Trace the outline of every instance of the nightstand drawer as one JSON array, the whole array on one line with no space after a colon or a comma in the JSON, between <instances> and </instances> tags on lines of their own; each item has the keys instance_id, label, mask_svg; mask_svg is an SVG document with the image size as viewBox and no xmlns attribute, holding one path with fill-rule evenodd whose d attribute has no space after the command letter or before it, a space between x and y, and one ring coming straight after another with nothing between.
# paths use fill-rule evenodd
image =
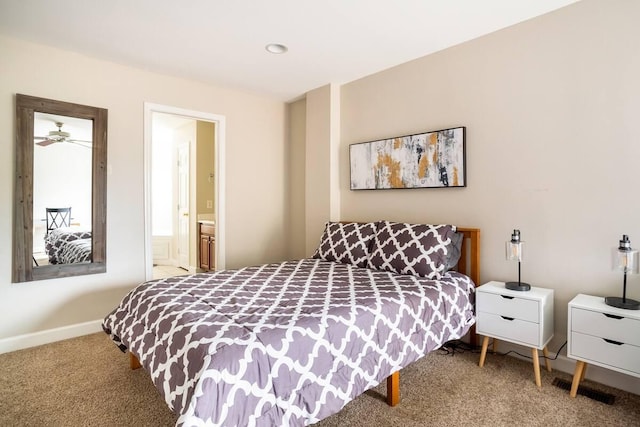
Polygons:
<instances>
[{"instance_id":1,"label":"nightstand drawer","mask_svg":"<svg viewBox=\"0 0 640 427\"><path fill-rule=\"evenodd\" d=\"M628 344L610 343L601 338L576 332L572 332L570 337L572 346L572 352L571 356L587 362L597 362L603 366L618 369L629 371L637 375L640 374L640 347Z\"/></svg>"},{"instance_id":2,"label":"nightstand drawer","mask_svg":"<svg viewBox=\"0 0 640 427\"><path fill-rule=\"evenodd\" d=\"M476 301L477 305L482 312L495 313L500 315L535 323L539 323L539 302L535 300L484 292L478 292L476 296Z\"/></svg>"},{"instance_id":3,"label":"nightstand drawer","mask_svg":"<svg viewBox=\"0 0 640 427\"><path fill-rule=\"evenodd\" d=\"M571 318L572 323L570 327L573 332L578 332L597 337L607 338L616 341L634 345L640 347L640 320L619 316L609 315L599 312L573 307L572 306Z\"/></svg>"},{"instance_id":4,"label":"nightstand drawer","mask_svg":"<svg viewBox=\"0 0 640 427\"><path fill-rule=\"evenodd\" d=\"M477 313L477 333L484 335L525 345L532 347L538 347L540 344L540 325L537 323L525 321L507 316L513 320L506 319L499 315L483 312Z\"/></svg>"}]
</instances>

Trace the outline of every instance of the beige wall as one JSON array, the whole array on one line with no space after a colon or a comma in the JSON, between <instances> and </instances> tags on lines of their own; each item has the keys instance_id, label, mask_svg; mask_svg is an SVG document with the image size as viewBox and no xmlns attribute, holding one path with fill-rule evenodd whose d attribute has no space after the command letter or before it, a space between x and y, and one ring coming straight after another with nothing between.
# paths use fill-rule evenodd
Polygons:
<instances>
[{"instance_id":1,"label":"beige wall","mask_svg":"<svg viewBox=\"0 0 640 427\"><path fill-rule=\"evenodd\" d=\"M288 104L287 113L288 143L288 173L287 177L290 198L287 215L287 236L290 259L299 259L307 256L305 245L306 224L305 211L305 191L306 181L305 166L306 152L305 148L306 138L306 99L302 99Z\"/></svg>"},{"instance_id":2,"label":"beige wall","mask_svg":"<svg viewBox=\"0 0 640 427\"><path fill-rule=\"evenodd\" d=\"M610 252L624 233L629 235L635 247L640 247L640 199L636 193L640 160L640 137L637 132L640 113L640 25L640 2L635 0L585 1L490 35L342 86L341 217L368 221L384 218L391 220L455 224L482 228L481 281L517 279L517 265L504 260L504 244L513 228L520 228L526 244L522 278L533 285L555 289L555 337L550 349L554 351L566 338L567 302L577 294L621 295L623 276L611 270ZM349 191L348 144L456 126L467 126L467 188L376 191ZM640 277L629 278L629 295L640 300Z\"/></svg>"},{"instance_id":3,"label":"beige wall","mask_svg":"<svg viewBox=\"0 0 640 427\"><path fill-rule=\"evenodd\" d=\"M214 129L215 125L211 122L197 121L197 132L196 167L196 192L197 214L214 214L215 211L213 203L215 200L215 184L213 178L210 179L210 174L214 174L214 157L215 139ZM207 207L207 201L211 201L211 208Z\"/></svg>"},{"instance_id":4,"label":"beige wall","mask_svg":"<svg viewBox=\"0 0 640 427\"><path fill-rule=\"evenodd\" d=\"M129 289L144 279L143 109L144 101L226 116L226 264L229 268L284 259L286 252L284 215L288 192L285 174L285 106L282 102L246 93L147 72L65 51L0 36L0 153L0 234L5 242L0 247L0 339L99 319L105 316ZM109 112L108 134L107 223L107 272L103 274L18 284L11 284L14 127L14 93L20 93L107 108Z\"/></svg>"},{"instance_id":5,"label":"beige wall","mask_svg":"<svg viewBox=\"0 0 640 427\"><path fill-rule=\"evenodd\" d=\"M340 87L331 84L316 89L306 94L305 179L305 221L306 233L305 252L306 256L312 256L317 246L323 230L324 223L328 220L338 220L340 215L339 155L340 135Z\"/></svg>"},{"instance_id":6,"label":"beige wall","mask_svg":"<svg viewBox=\"0 0 640 427\"><path fill-rule=\"evenodd\" d=\"M214 183L213 179L209 180L209 173L214 174L214 156L215 146L214 123L201 121L195 121L196 133L195 155L193 161L195 165L195 172L191 174L195 179L194 203L196 215L191 216L190 229L190 266L194 269L200 268L199 259L199 249L200 245L199 234L199 230L197 220L199 215L205 214L210 215L214 214L213 204L215 200ZM210 200L212 204L212 208L207 208L207 201Z\"/></svg>"}]
</instances>

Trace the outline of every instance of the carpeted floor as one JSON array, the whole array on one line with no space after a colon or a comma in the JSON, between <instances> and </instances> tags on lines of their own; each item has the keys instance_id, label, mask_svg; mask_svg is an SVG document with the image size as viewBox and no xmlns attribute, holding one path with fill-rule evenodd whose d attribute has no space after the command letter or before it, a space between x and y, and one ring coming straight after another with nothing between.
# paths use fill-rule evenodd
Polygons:
<instances>
[{"instance_id":1,"label":"carpeted floor","mask_svg":"<svg viewBox=\"0 0 640 427\"><path fill-rule=\"evenodd\" d=\"M315 425L323 427L340 426L640 426L640 396L631 394L586 381L585 385L616 396L614 404L610 405L582 396L570 399L568 392L551 384L556 377L571 381L570 376L559 372L542 372L542 390L535 386L531 364L511 357L488 355L484 368L477 367L478 353L457 352L452 356L440 351L431 354L401 371L401 403L392 409L384 401L385 385L381 385L357 398L337 414ZM168 409L143 369L132 371L128 368L128 357L117 349L103 332L48 345L0 355L0 426L173 426L176 418Z\"/></svg>"}]
</instances>

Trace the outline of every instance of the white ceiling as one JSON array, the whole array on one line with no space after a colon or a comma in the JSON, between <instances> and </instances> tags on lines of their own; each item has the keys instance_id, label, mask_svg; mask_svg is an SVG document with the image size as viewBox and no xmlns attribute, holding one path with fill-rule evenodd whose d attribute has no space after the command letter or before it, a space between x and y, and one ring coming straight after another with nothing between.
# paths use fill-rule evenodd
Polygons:
<instances>
[{"instance_id":1,"label":"white ceiling","mask_svg":"<svg viewBox=\"0 0 640 427\"><path fill-rule=\"evenodd\" d=\"M328 83L342 84L506 27L570 4L578 0L110 0L0 0L0 34L41 43L140 68L262 94L287 101ZM283 43L290 49L286 54L276 55L265 52L267 43Z\"/></svg>"}]
</instances>

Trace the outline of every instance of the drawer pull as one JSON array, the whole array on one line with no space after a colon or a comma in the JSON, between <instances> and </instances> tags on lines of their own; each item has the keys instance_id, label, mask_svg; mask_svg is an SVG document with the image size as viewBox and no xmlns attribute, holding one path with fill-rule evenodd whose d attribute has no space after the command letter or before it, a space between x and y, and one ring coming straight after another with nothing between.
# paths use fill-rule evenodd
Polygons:
<instances>
[{"instance_id":1,"label":"drawer pull","mask_svg":"<svg viewBox=\"0 0 640 427\"><path fill-rule=\"evenodd\" d=\"M501 295L502 298L509 299L514 299L514 297L512 296Z\"/></svg>"},{"instance_id":2,"label":"drawer pull","mask_svg":"<svg viewBox=\"0 0 640 427\"><path fill-rule=\"evenodd\" d=\"M621 345L625 344L624 343L608 339L604 338L602 339L608 343L620 346Z\"/></svg>"},{"instance_id":3,"label":"drawer pull","mask_svg":"<svg viewBox=\"0 0 640 427\"><path fill-rule=\"evenodd\" d=\"M605 313L603 313L606 317L619 320L624 318L623 316L619 316Z\"/></svg>"},{"instance_id":4,"label":"drawer pull","mask_svg":"<svg viewBox=\"0 0 640 427\"><path fill-rule=\"evenodd\" d=\"M514 319L513 317L499 316L506 320L513 321Z\"/></svg>"}]
</instances>

